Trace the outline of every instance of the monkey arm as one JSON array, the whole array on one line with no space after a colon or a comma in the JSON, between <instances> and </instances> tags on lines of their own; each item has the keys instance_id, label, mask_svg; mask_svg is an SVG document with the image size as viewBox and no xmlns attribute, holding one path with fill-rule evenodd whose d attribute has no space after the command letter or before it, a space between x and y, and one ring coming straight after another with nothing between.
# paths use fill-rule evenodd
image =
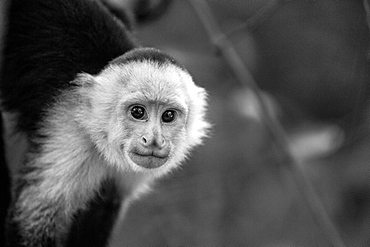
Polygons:
<instances>
[{"instance_id":1,"label":"monkey arm","mask_svg":"<svg viewBox=\"0 0 370 247\"><path fill-rule=\"evenodd\" d=\"M96 163L85 162L80 164L66 161L58 164L44 164L33 161L28 172L18 181L16 190L21 192L16 197L14 208L12 214L12 224L18 226L14 229L21 229L17 235L21 238L18 243L27 246L60 246L65 240L72 218L77 211L85 208L87 202L98 189L99 186L104 178L104 174Z\"/></svg>"}]
</instances>

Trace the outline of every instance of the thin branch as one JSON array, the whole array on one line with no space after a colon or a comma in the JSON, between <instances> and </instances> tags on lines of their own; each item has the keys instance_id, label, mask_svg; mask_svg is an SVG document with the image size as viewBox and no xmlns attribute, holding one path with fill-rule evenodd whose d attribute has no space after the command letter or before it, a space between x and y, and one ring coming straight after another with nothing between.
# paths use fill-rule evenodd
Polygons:
<instances>
[{"instance_id":1,"label":"thin branch","mask_svg":"<svg viewBox=\"0 0 370 247\"><path fill-rule=\"evenodd\" d=\"M312 183L305 172L302 169L301 161L296 158L291 152L289 146L288 136L280 123L276 120L272 118L268 112L267 106L263 98L260 90L250 71L246 66L231 42L221 31L215 19L211 10L206 1L192 0L188 1L193 8L205 29L211 41L216 47L235 75L240 83L254 92L261 107L262 115L262 121L276 142L281 151L286 156L285 162L290 171L292 171L296 182L311 210L315 218L330 242L333 246L344 247L345 245L314 189Z\"/></svg>"},{"instance_id":2,"label":"thin branch","mask_svg":"<svg viewBox=\"0 0 370 247\"><path fill-rule=\"evenodd\" d=\"M236 26L227 31L226 30L224 34L222 34L229 37L236 33L240 32L245 29L249 30L253 30L261 23L275 10L276 10L279 5L283 0L270 0L266 2L265 2L263 6L244 22L239 25Z\"/></svg>"}]
</instances>

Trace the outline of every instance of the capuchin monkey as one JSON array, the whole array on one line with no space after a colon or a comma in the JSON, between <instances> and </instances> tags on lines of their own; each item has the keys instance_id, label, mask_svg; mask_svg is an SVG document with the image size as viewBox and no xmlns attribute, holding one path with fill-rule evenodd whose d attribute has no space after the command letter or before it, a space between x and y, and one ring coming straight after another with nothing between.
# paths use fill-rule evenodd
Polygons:
<instances>
[{"instance_id":1,"label":"capuchin monkey","mask_svg":"<svg viewBox=\"0 0 370 247\"><path fill-rule=\"evenodd\" d=\"M18 170L14 171L12 201L8 216L8 246L106 246L113 225L121 204L138 197L152 186L153 180L166 174L180 165L192 148L200 144L207 133L209 126L205 119L206 91L195 85L189 73L171 57L156 49L138 47L122 20L114 16L99 0L13 0L10 5L0 81L2 116L4 121L5 135L18 141L6 142L6 150L13 149L16 153L7 153L9 166L15 167L20 163Z\"/></svg>"}]
</instances>

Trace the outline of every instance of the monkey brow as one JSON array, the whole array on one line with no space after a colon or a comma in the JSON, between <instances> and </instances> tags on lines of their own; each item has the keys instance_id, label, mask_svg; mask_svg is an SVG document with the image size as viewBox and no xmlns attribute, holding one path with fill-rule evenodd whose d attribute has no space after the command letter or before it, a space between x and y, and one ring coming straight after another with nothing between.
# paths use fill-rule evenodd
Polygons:
<instances>
[{"instance_id":1,"label":"monkey brow","mask_svg":"<svg viewBox=\"0 0 370 247\"><path fill-rule=\"evenodd\" d=\"M180 111L180 112L187 113L187 107L185 103L186 102L182 102L177 100L173 101L175 100L168 100L162 101L160 100L155 102L159 102L159 104L166 105L166 106L170 106Z\"/></svg>"},{"instance_id":2,"label":"monkey brow","mask_svg":"<svg viewBox=\"0 0 370 247\"><path fill-rule=\"evenodd\" d=\"M148 97L142 94L135 94L130 96L125 99L125 105L142 104L146 104L144 103L151 104L158 104L168 106L170 106L184 113L188 112L188 108L186 102L181 99L160 98L154 98Z\"/></svg>"}]
</instances>

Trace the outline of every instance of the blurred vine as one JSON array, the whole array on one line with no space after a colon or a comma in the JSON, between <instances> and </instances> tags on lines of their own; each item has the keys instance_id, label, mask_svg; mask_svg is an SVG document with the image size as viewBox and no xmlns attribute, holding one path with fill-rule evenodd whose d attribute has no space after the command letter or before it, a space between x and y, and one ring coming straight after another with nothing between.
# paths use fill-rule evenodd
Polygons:
<instances>
[{"instance_id":1,"label":"blurred vine","mask_svg":"<svg viewBox=\"0 0 370 247\"><path fill-rule=\"evenodd\" d=\"M210 40L235 75L241 86L250 89L256 95L257 101L261 109L261 121L266 126L266 130L270 133L279 150L283 156L280 161L288 170L292 172L293 176L298 187L301 191L303 196L310 208L314 217L325 234L328 240L333 246L344 247L345 245L338 231L333 222L328 215L307 174L302 169L302 161L293 155L291 151L288 136L281 123L270 116L266 103L263 98L262 93L257 84L252 74L241 58L228 37L233 33L257 25L255 24L264 19L262 17L274 10L281 1L277 0L271 0L255 15L241 25L226 33L222 32L213 14L211 9L206 1L192 0L188 0L204 28Z\"/></svg>"}]
</instances>

